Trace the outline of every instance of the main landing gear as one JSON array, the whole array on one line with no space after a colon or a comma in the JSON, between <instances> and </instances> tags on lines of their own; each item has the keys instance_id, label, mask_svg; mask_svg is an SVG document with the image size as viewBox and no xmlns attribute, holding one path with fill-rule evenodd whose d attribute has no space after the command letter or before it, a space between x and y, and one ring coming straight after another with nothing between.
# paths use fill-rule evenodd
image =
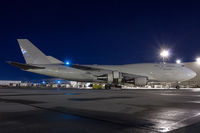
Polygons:
<instances>
[{"instance_id":1,"label":"main landing gear","mask_svg":"<svg viewBox=\"0 0 200 133\"><path fill-rule=\"evenodd\" d=\"M115 88L120 88L121 90L122 86L118 84L113 85L111 84L105 84L105 89L111 89L112 87Z\"/></svg>"},{"instance_id":2,"label":"main landing gear","mask_svg":"<svg viewBox=\"0 0 200 133\"><path fill-rule=\"evenodd\" d=\"M111 85L109 84L105 84L105 89L108 89L106 90L111 89Z\"/></svg>"}]
</instances>

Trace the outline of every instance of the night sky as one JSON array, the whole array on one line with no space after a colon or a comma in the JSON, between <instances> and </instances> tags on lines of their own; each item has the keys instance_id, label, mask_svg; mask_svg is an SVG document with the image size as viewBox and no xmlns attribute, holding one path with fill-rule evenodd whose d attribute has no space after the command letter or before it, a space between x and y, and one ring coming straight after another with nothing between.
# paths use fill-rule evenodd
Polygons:
<instances>
[{"instance_id":1,"label":"night sky","mask_svg":"<svg viewBox=\"0 0 200 133\"><path fill-rule=\"evenodd\" d=\"M200 55L200 2L191 0L187 2L171 0L162 0L156 1L151 0L142 1L144 0L137 1L113 0L99 1L93 0L89 1L81 0L63 0L47 1L41 0L11 1L7 0L0 3L0 44L1 48L0 55L0 80L6 79L19 80L24 80L41 78L45 78L45 76L24 72L16 68L5 63L7 61L15 61L25 63L16 40L18 38L26 38L33 42L38 47L47 55L53 56L63 61L68 60L76 64L125 64L149 62L160 62L159 50L164 47L170 49L171 56L168 61L173 62L176 58L180 58L184 61L194 61L197 56Z\"/></svg>"}]
</instances>

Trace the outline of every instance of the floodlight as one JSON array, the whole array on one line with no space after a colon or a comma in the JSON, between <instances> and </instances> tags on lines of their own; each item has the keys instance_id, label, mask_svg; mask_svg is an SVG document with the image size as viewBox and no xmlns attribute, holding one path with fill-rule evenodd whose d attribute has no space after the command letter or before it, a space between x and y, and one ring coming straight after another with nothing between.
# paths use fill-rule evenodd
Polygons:
<instances>
[{"instance_id":1,"label":"floodlight","mask_svg":"<svg viewBox=\"0 0 200 133\"><path fill-rule=\"evenodd\" d=\"M199 65L200 63L200 57L198 57L197 59L196 57L196 61Z\"/></svg>"},{"instance_id":2,"label":"floodlight","mask_svg":"<svg viewBox=\"0 0 200 133\"><path fill-rule=\"evenodd\" d=\"M165 60L164 62L165 58L168 58L169 54L169 50L162 50L160 53L161 58L162 56L163 62L165 65Z\"/></svg>"},{"instance_id":3,"label":"floodlight","mask_svg":"<svg viewBox=\"0 0 200 133\"><path fill-rule=\"evenodd\" d=\"M178 58L176 61L177 64L180 64L181 62L180 58L179 60Z\"/></svg>"},{"instance_id":4,"label":"floodlight","mask_svg":"<svg viewBox=\"0 0 200 133\"><path fill-rule=\"evenodd\" d=\"M164 58L169 56L169 51L167 50L163 50L162 52L161 50L160 56Z\"/></svg>"}]
</instances>

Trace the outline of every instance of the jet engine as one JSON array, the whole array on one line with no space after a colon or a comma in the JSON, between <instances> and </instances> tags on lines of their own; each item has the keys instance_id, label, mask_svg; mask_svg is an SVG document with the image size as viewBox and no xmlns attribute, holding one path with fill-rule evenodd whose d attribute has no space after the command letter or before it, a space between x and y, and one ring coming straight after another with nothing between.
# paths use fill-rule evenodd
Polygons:
<instances>
[{"instance_id":1,"label":"jet engine","mask_svg":"<svg viewBox=\"0 0 200 133\"><path fill-rule=\"evenodd\" d=\"M137 86L143 86L147 84L148 80L146 77L137 77L139 78L135 78L134 81L136 83L133 83Z\"/></svg>"},{"instance_id":2,"label":"jet engine","mask_svg":"<svg viewBox=\"0 0 200 133\"><path fill-rule=\"evenodd\" d=\"M112 71L111 73L105 74L98 77L96 78L99 80L101 80L107 82L107 84L111 84L118 85L120 84L127 83L133 84L137 86L145 86L147 83L148 82L148 78L146 77L137 76L129 75L123 73L123 75L121 72L117 71Z\"/></svg>"},{"instance_id":3,"label":"jet engine","mask_svg":"<svg viewBox=\"0 0 200 133\"><path fill-rule=\"evenodd\" d=\"M112 72L105 75L100 76L99 75L98 80L106 80L108 84L114 84L112 83L116 84L120 84L122 81L122 77L123 79L122 75L123 74L118 71L112 71Z\"/></svg>"},{"instance_id":4,"label":"jet engine","mask_svg":"<svg viewBox=\"0 0 200 133\"><path fill-rule=\"evenodd\" d=\"M108 83L121 83L122 79L123 78L121 73L117 71L113 71L113 72L108 74L108 80L107 78Z\"/></svg>"}]
</instances>

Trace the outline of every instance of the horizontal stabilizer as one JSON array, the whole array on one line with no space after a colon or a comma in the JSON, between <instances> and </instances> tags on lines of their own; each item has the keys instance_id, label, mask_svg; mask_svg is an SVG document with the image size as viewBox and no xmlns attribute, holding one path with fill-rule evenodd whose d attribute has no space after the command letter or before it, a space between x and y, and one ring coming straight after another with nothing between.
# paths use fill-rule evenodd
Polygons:
<instances>
[{"instance_id":1,"label":"horizontal stabilizer","mask_svg":"<svg viewBox=\"0 0 200 133\"><path fill-rule=\"evenodd\" d=\"M14 62L8 61L7 63L14 66L19 68L23 70L34 69L45 69L45 67L40 67L32 65L19 63L18 62Z\"/></svg>"}]
</instances>

